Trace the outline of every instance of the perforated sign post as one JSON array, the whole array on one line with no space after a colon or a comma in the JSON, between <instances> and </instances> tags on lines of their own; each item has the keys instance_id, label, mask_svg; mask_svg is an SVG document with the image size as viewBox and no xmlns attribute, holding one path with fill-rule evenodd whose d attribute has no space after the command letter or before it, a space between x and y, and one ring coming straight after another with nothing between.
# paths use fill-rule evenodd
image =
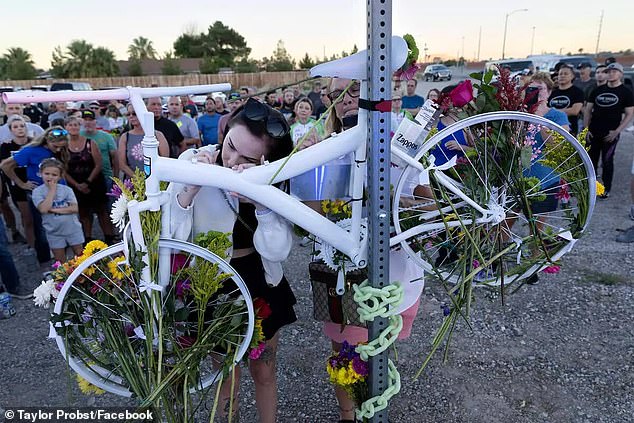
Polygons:
<instances>
[{"instance_id":1,"label":"perforated sign post","mask_svg":"<svg viewBox=\"0 0 634 423\"><path fill-rule=\"evenodd\" d=\"M389 114L371 110L368 114L368 175L369 211L368 256L369 260L368 273L369 281L373 287L381 288L389 284L390 186L390 121ZM368 99L373 103L391 98L391 47L392 25L391 18L392 4L391 0L367 0L367 33ZM388 385L388 352L386 351L370 358L369 382L370 398L379 395L385 391ZM388 319L381 317L377 317L369 322L369 340L375 339L388 325ZM376 413L370 420L373 423L387 423L388 407Z\"/></svg>"}]
</instances>

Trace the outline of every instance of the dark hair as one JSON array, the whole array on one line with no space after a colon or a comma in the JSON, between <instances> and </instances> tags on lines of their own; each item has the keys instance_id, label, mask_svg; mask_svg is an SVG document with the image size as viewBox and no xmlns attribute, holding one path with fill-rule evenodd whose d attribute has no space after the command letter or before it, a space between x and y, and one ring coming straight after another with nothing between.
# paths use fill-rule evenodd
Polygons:
<instances>
[{"instance_id":1,"label":"dark hair","mask_svg":"<svg viewBox=\"0 0 634 423\"><path fill-rule=\"evenodd\" d=\"M232 112L230 116L224 132L225 139L232 126L240 125L246 128L252 135L260 138L266 142L269 151L265 158L269 161L275 161L280 159L289 155L293 149L293 142L289 131L286 135L280 138L273 138L267 133L265 120L261 121L254 121L247 119L244 113L244 109L245 105L241 105ZM269 114L278 114L283 118L280 112L263 103L263 105L269 109Z\"/></svg>"},{"instance_id":2,"label":"dark hair","mask_svg":"<svg viewBox=\"0 0 634 423\"><path fill-rule=\"evenodd\" d=\"M440 91L441 95L444 94L448 94L454 89L457 87L457 84L453 84L445 87Z\"/></svg>"}]
</instances>

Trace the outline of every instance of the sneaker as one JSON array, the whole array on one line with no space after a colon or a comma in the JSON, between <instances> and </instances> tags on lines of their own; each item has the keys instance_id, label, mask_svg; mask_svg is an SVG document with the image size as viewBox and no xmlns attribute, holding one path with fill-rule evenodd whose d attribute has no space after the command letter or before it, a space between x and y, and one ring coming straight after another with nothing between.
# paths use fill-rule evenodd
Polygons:
<instances>
[{"instance_id":1,"label":"sneaker","mask_svg":"<svg viewBox=\"0 0 634 423\"><path fill-rule=\"evenodd\" d=\"M634 241L634 225L626 230L624 230L621 234L617 235L616 240L616 242L623 243L633 243Z\"/></svg>"},{"instance_id":2,"label":"sneaker","mask_svg":"<svg viewBox=\"0 0 634 423\"><path fill-rule=\"evenodd\" d=\"M599 198L602 199L608 199L610 194L609 191L605 191L603 194L599 195Z\"/></svg>"},{"instance_id":3,"label":"sneaker","mask_svg":"<svg viewBox=\"0 0 634 423\"><path fill-rule=\"evenodd\" d=\"M18 287L13 290L8 290L7 288L7 291L11 297L17 299L22 300L26 300L34 297L33 292L32 290L28 290L23 287L20 284Z\"/></svg>"}]
</instances>

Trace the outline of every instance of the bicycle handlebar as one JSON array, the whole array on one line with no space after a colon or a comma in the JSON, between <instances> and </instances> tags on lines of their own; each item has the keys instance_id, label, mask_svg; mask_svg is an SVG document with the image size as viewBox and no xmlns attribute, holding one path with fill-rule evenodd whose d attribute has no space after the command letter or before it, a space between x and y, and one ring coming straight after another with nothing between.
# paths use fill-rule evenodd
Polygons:
<instances>
[{"instance_id":1,"label":"bicycle handlebar","mask_svg":"<svg viewBox=\"0 0 634 423\"><path fill-rule=\"evenodd\" d=\"M219 84L182 86L178 87L151 87L147 88L129 87L107 90L85 91L57 91L53 92L39 91L4 92L2 96L3 101L8 104L15 103L33 103L42 102L75 101L114 100L128 100L135 94L141 98L157 97L169 95L172 96L218 92L231 90L231 84L227 83Z\"/></svg>"}]
</instances>

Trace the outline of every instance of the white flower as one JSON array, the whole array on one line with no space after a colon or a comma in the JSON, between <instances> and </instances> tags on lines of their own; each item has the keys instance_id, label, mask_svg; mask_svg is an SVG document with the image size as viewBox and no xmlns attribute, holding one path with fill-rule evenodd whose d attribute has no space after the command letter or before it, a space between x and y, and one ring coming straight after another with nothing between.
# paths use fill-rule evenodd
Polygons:
<instances>
[{"instance_id":1,"label":"white flower","mask_svg":"<svg viewBox=\"0 0 634 423\"><path fill-rule=\"evenodd\" d=\"M36 306L45 308L49 308L52 296L57 297L58 292L55 288L55 284L56 284L54 280L45 280L47 281L42 281L41 285L37 287L34 291L34 298L33 300Z\"/></svg>"},{"instance_id":2,"label":"white flower","mask_svg":"<svg viewBox=\"0 0 634 423\"><path fill-rule=\"evenodd\" d=\"M115 226L117 226L120 232L124 229L126 223L127 207L128 202L127 198L122 194L113 204L110 216L111 220Z\"/></svg>"}]
</instances>

